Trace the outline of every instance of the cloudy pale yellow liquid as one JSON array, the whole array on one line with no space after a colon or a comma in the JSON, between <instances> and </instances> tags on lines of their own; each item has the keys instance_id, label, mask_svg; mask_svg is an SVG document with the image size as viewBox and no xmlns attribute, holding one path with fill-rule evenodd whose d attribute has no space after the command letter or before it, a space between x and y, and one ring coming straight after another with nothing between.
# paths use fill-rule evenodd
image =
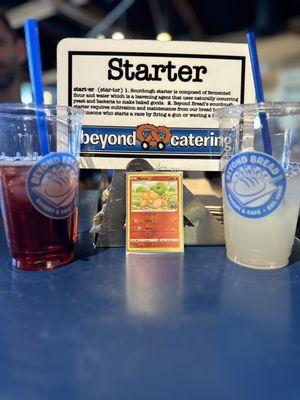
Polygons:
<instances>
[{"instance_id":1,"label":"cloudy pale yellow liquid","mask_svg":"<svg viewBox=\"0 0 300 400\"><path fill-rule=\"evenodd\" d=\"M268 269L279 268L287 265L294 239L299 210L300 196L300 175L287 177L287 182L286 193L279 207L272 213L266 217L254 219L246 218L242 217L233 210L228 202L226 194L224 192L224 211L225 239L227 251L227 257L234 262L248 267Z\"/></svg>"}]
</instances>

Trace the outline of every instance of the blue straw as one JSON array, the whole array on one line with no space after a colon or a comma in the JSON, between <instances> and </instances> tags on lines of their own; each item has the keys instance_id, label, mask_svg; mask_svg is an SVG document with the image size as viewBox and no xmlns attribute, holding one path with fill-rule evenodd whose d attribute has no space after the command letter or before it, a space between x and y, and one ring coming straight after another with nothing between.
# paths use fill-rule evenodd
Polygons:
<instances>
[{"instance_id":1,"label":"blue straw","mask_svg":"<svg viewBox=\"0 0 300 400\"><path fill-rule=\"evenodd\" d=\"M24 25L26 42L27 53L28 61L31 83L33 94L34 104L38 107L43 106L43 92L42 71L39 38L39 33L38 28L37 21L33 19L26 20ZM47 126L44 112L40 111L37 111L37 122L39 139L41 151L42 155L46 155L50 152L47 128Z\"/></svg>"},{"instance_id":2,"label":"blue straw","mask_svg":"<svg viewBox=\"0 0 300 400\"><path fill-rule=\"evenodd\" d=\"M251 33L247 33L247 39L250 56L255 89L256 95L256 99L257 103L264 102L264 96L259 64L256 45L256 38L254 32L249 32ZM261 112L260 117L262 128L262 134L263 140L264 152L272 155L272 149L270 135L266 118L266 114Z\"/></svg>"}]
</instances>

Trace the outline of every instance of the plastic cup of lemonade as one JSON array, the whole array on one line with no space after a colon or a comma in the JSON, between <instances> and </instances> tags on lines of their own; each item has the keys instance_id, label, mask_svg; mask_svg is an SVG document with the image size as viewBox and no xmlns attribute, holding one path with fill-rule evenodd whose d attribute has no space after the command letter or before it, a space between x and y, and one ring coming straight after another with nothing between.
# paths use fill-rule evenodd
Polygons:
<instances>
[{"instance_id":1,"label":"plastic cup of lemonade","mask_svg":"<svg viewBox=\"0 0 300 400\"><path fill-rule=\"evenodd\" d=\"M1 206L8 247L12 258L12 263L15 267L26 270L38 270L51 269L69 263L74 257L74 248L77 237L78 203L78 183L79 169L80 135L83 111L75 108L55 106L45 106L37 107L32 105L16 104L2 104L0 108L0 186ZM39 138L40 123L48 140L50 152L42 157Z\"/></svg>"},{"instance_id":2,"label":"plastic cup of lemonade","mask_svg":"<svg viewBox=\"0 0 300 400\"><path fill-rule=\"evenodd\" d=\"M218 118L221 138L222 154L221 160L224 216L225 237L227 256L230 260L243 266L261 269L274 269L287 266L293 245L299 210L300 192L300 103L260 103L254 104L233 106L221 109L215 113ZM271 143L271 155L266 152L266 143L263 139L263 132L268 132Z\"/></svg>"}]
</instances>

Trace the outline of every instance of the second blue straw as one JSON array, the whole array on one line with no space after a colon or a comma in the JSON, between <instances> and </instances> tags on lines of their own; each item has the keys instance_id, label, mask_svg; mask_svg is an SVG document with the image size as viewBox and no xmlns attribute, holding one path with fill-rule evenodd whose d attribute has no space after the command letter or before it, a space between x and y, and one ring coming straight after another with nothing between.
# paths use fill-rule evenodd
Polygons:
<instances>
[{"instance_id":1,"label":"second blue straw","mask_svg":"<svg viewBox=\"0 0 300 400\"><path fill-rule=\"evenodd\" d=\"M258 104L264 102L264 96L259 64L256 45L256 41L255 34L251 32L247 34L247 39L249 50L252 68L255 89L256 95L256 100ZM262 134L264 150L265 153L272 155L272 148L270 134L267 121L266 115L263 111L259 113L262 129Z\"/></svg>"}]
</instances>

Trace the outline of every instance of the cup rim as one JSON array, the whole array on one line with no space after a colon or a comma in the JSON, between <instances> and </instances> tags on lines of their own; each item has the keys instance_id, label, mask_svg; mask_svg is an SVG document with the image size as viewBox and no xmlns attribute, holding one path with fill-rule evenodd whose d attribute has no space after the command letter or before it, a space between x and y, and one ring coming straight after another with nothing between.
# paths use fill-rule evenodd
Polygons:
<instances>
[{"instance_id":1,"label":"cup rim","mask_svg":"<svg viewBox=\"0 0 300 400\"><path fill-rule=\"evenodd\" d=\"M239 117L243 114L251 115L255 116L260 112L264 112L272 116L283 116L299 114L300 116L300 102L287 102L282 101L278 102L269 102L251 103L235 105L230 106L221 108L215 111L214 118L219 119L233 117Z\"/></svg>"},{"instance_id":2,"label":"cup rim","mask_svg":"<svg viewBox=\"0 0 300 400\"><path fill-rule=\"evenodd\" d=\"M27 104L23 103L2 103L0 106L0 116L11 116L22 115L24 111L47 112L47 111L51 113L53 110L74 114L79 116L79 115L83 116L85 112L84 109L74 107L58 105L50 104L52 105L36 105L31 103Z\"/></svg>"}]
</instances>

